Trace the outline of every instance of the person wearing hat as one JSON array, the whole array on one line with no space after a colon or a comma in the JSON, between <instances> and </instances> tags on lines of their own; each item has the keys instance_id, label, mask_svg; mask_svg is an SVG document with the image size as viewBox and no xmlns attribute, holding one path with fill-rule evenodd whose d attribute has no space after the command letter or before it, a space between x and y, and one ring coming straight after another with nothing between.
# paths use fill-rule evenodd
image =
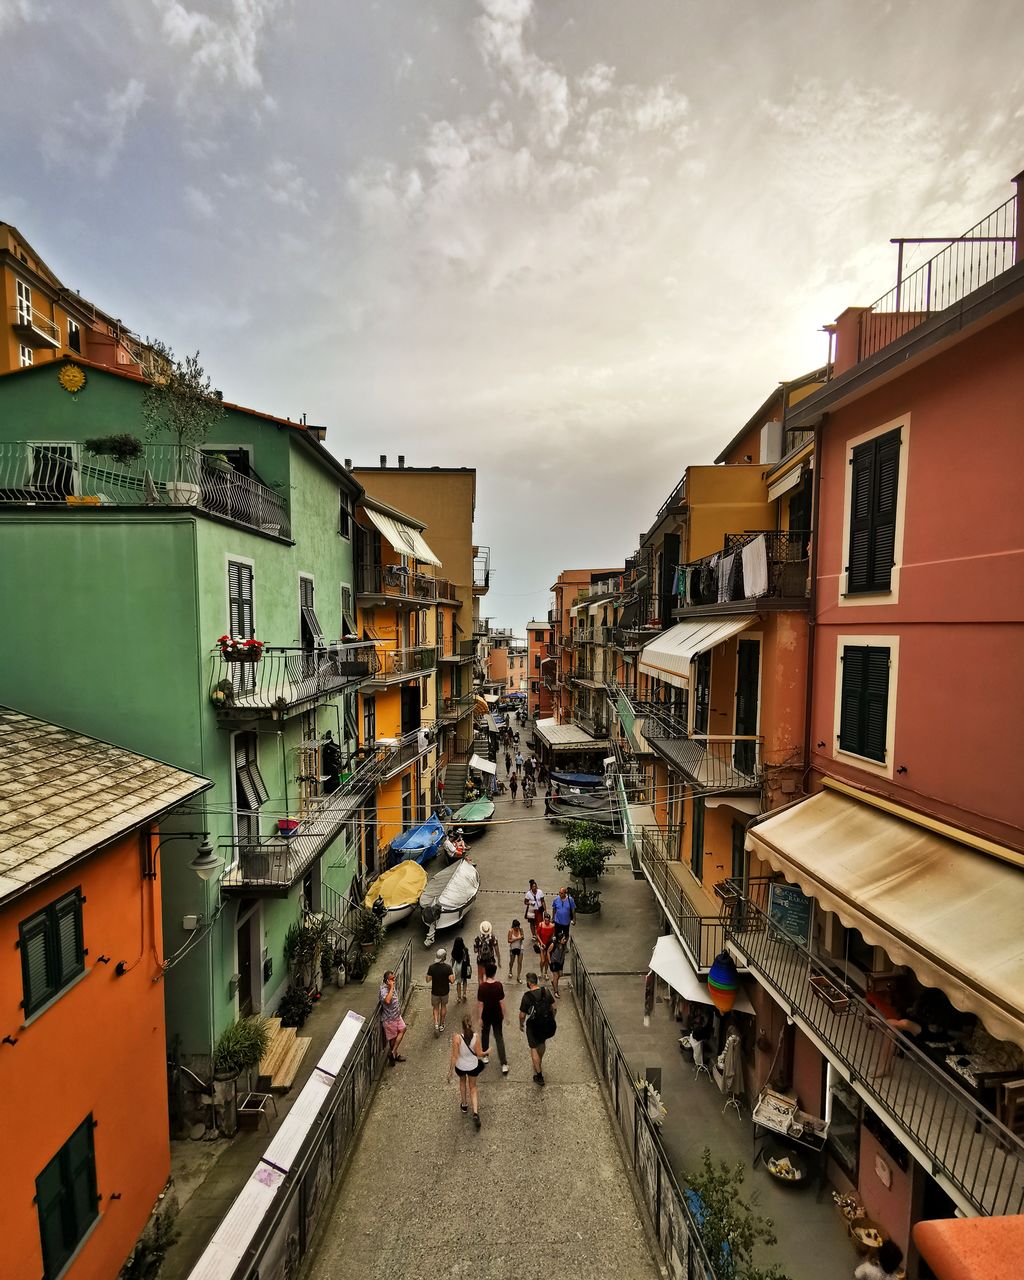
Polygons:
<instances>
[{"instance_id":1,"label":"person wearing hat","mask_svg":"<svg viewBox=\"0 0 1024 1280\"><path fill-rule=\"evenodd\" d=\"M454 971L447 961L446 949L442 947L437 949L434 962L427 968L426 977L431 986L431 999L435 1036L439 1035L445 1030L447 1007L451 987L454 982Z\"/></svg>"},{"instance_id":2,"label":"person wearing hat","mask_svg":"<svg viewBox=\"0 0 1024 1280\"><path fill-rule=\"evenodd\" d=\"M490 921L483 921L480 926L480 931L474 940L474 949L478 972L478 983L484 982L486 966L492 962L500 969L501 961L499 945Z\"/></svg>"}]
</instances>

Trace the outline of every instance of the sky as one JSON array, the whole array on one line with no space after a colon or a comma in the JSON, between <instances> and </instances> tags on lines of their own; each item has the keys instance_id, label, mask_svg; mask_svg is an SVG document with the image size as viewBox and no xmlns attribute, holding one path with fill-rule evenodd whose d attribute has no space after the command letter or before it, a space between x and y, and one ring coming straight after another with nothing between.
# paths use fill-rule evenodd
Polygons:
<instances>
[{"instance_id":1,"label":"sky","mask_svg":"<svg viewBox=\"0 0 1024 1280\"><path fill-rule=\"evenodd\" d=\"M0 0L1 83L0 218L15 224L59 277L138 332L200 357L227 400L328 426L327 444L341 458L478 468L476 540L491 547L491 590L483 611L516 631L547 610L548 588L561 568L621 564L687 464L709 463L776 385L824 363L823 326L848 305L870 303L894 284L895 236L958 235L1012 194L1010 180L1024 165L1024 74L1019 61L1019 0L689 0L89 0Z\"/></svg>"}]
</instances>

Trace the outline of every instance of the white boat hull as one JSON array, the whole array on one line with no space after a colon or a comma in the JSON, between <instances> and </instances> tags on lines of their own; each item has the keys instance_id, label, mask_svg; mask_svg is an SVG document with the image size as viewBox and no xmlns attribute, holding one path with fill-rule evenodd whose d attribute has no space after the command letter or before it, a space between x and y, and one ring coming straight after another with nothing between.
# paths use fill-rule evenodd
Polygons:
<instances>
[{"instance_id":1,"label":"white boat hull","mask_svg":"<svg viewBox=\"0 0 1024 1280\"><path fill-rule=\"evenodd\" d=\"M386 929L392 925L400 923L410 917L418 903L411 902L387 909L383 918L383 924Z\"/></svg>"}]
</instances>

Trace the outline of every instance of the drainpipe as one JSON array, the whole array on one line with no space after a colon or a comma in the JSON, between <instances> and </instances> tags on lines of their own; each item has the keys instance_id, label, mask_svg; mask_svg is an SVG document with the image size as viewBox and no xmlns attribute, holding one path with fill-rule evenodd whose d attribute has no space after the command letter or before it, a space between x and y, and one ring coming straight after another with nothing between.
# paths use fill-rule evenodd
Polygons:
<instances>
[{"instance_id":1,"label":"drainpipe","mask_svg":"<svg viewBox=\"0 0 1024 1280\"><path fill-rule=\"evenodd\" d=\"M810 555L811 581L808 611L808 644L805 689L805 721L803 758L804 764L802 784L805 791L811 766L811 716L816 643L816 618L817 582L819 569L821 478L822 459L821 450L823 426L827 416L823 414L814 427L813 460L812 525Z\"/></svg>"}]
</instances>

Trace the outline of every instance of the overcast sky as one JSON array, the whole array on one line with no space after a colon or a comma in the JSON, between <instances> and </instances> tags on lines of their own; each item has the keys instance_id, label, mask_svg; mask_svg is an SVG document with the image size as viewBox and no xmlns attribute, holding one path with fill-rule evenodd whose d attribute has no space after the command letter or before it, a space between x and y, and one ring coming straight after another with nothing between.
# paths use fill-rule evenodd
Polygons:
<instances>
[{"instance_id":1,"label":"overcast sky","mask_svg":"<svg viewBox=\"0 0 1024 1280\"><path fill-rule=\"evenodd\" d=\"M0 218L13 222L61 278L141 332L195 350L229 400L327 425L330 448L361 463L404 452L410 464L478 467L477 541L492 545L492 589L484 610L515 629L547 608L547 588L560 568L621 562L686 464L708 462L775 385L824 362L822 326L848 304L869 302L893 285L893 236L958 234L1013 193L1008 180L1024 166L1019 0L813 0L96 0L70 7L55 0L0 0L1 81Z\"/></svg>"}]
</instances>

